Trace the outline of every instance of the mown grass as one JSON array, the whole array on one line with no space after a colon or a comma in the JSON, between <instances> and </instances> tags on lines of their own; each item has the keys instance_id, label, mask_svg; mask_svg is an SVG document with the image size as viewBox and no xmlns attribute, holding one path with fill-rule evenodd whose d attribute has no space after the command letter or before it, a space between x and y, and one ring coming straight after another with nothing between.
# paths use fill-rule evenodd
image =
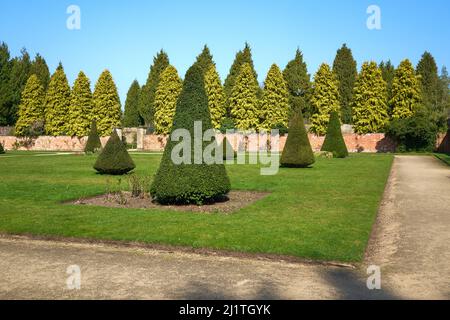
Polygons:
<instances>
[{"instance_id":1,"label":"mown grass","mask_svg":"<svg viewBox=\"0 0 450 320\"><path fill-rule=\"evenodd\" d=\"M250 190L271 191L269 196L230 215L194 213L157 209L147 210L68 205L60 202L104 193L118 182L118 178L98 175L93 171L94 156L66 155L39 156L34 153L19 152L0 156L0 233L41 235L129 241L231 250L244 252L282 254L313 259L355 262L362 259L393 159L393 155L381 154L353 154L347 159L319 159L312 169L293 169L283 168L274 176L260 176L260 165L226 165L234 190ZM161 154L133 154L137 173L152 175L157 171ZM121 184L126 185L126 179L122 177Z\"/></svg>"},{"instance_id":2,"label":"mown grass","mask_svg":"<svg viewBox=\"0 0 450 320\"><path fill-rule=\"evenodd\" d=\"M448 154L436 153L435 156L439 159L443 161L445 163L450 166L450 155Z\"/></svg>"}]
</instances>

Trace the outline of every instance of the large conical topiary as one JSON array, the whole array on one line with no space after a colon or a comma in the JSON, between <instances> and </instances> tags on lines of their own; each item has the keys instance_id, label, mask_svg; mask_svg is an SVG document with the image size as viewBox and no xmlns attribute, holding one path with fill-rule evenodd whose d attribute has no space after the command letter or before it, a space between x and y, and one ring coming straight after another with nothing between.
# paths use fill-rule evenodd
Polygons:
<instances>
[{"instance_id":1,"label":"large conical topiary","mask_svg":"<svg viewBox=\"0 0 450 320\"><path fill-rule=\"evenodd\" d=\"M102 146L101 143L100 138L98 134L96 122L95 118L91 124L91 128L89 134L88 139L86 143L84 151L86 152L84 153L94 153L100 150Z\"/></svg>"},{"instance_id":2,"label":"large conical topiary","mask_svg":"<svg viewBox=\"0 0 450 320\"><path fill-rule=\"evenodd\" d=\"M121 175L126 173L134 169L135 165L132 159L128 153L125 144L122 142L117 133L114 129L107 143L98 158L93 168L102 174Z\"/></svg>"},{"instance_id":3,"label":"large conical topiary","mask_svg":"<svg viewBox=\"0 0 450 320\"><path fill-rule=\"evenodd\" d=\"M222 149L223 156L223 160L231 160L236 158L237 154L234 150L232 146L226 137L224 137L219 148Z\"/></svg>"},{"instance_id":4,"label":"large conical topiary","mask_svg":"<svg viewBox=\"0 0 450 320\"><path fill-rule=\"evenodd\" d=\"M282 155L280 161L281 166L286 167L297 167L301 168L311 166L315 161L314 156L306 130L304 125L303 118L301 111L296 111L290 121L289 131L285 146L283 150Z\"/></svg>"},{"instance_id":5,"label":"large conical topiary","mask_svg":"<svg viewBox=\"0 0 450 320\"><path fill-rule=\"evenodd\" d=\"M322 146L321 151L325 151L332 152L334 157L339 158L344 158L348 156L348 152L342 133L341 129L341 125L337 111L333 111L330 116L326 136L324 142Z\"/></svg>"},{"instance_id":6,"label":"large conical topiary","mask_svg":"<svg viewBox=\"0 0 450 320\"><path fill-rule=\"evenodd\" d=\"M163 204L184 204L193 203L200 204L214 201L220 199L230 191L230 182L223 164L206 164L204 157L199 162L194 152L194 122L201 121L203 133L212 127L207 98L204 87L203 70L195 64L187 71L181 94L177 102L172 130L183 129L189 131L192 142L189 148L191 159L180 164L173 163L172 151L180 142L169 139L164 151L160 166L157 172L150 190L153 199ZM212 142L204 141L200 144L202 152Z\"/></svg>"}]
</instances>

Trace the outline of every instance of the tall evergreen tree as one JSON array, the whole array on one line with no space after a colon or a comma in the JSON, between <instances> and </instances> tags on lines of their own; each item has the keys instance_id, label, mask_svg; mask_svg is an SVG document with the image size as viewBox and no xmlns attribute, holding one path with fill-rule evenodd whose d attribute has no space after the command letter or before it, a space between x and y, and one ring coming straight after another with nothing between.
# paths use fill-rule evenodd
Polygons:
<instances>
[{"instance_id":1,"label":"tall evergreen tree","mask_svg":"<svg viewBox=\"0 0 450 320\"><path fill-rule=\"evenodd\" d=\"M149 74L146 83L142 88L140 95L139 110L140 115L144 120L146 126L153 127L154 123L154 103L156 91L160 78L161 74L169 64L169 59L167 53L162 50L156 55L153 60L153 64L150 68Z\"/></svg>"},{"instance_id":2,"label":"tall evergreen tree","mask_svg":"<svg viewBox=\"0 0 450 320\"><path fill-rule=\"evenodd\" d=\"M426 107L431 121L437 125L440 132L446 130L447 116L446 107L441 102L439 98L441 87L441 82L439 77L438 70L434 57L429 52L425 52L422 56L416 68L416 73L420 76L422 99L424 106Z\"/></svg>"},{"instance_id":3,"label":"tall evergreen tree","mask_svg":"<svg viewBox=\"0 0 450 320\"><path fill-rule=\"evenodd\" d=\"M212 55L211 54L209 48L205 45L202 52L197 58L196 60L196 64L201 68L204 74L207 72L211 64L214 64Z\"/></svg>"},{"instance_id":4,"label":"tall evergreen tree","mask_svg":"<svg viewBox=\"0 0 450 320\"><path fill-rule=\"evenodd\" d=\"M142 118L140 117L138 108L139 106L139 99L141 88L137 80L134 80L131 85L127 93L127 98L126 98L124 114L123 123L123 127L139 127L142 123Z\"/></svg>"},{"instance_id":5,"label":"tall evergreen tree","mask_svg":"<svg viewBox=\"0 0 450 320\"><path fill-rule=\"evenodd\" d=\"M224 86L225 95L227 100L226 102L228 107L230 102L229 99L232 93L233 88L238 77L241 71L241 67L245 64L249 64L250 69L257 84L258 84L257 89L257 97L259 98L262 92L257 81L258 77L254 67L251 51L249 44L245 42L245 46L243 50L238 52L228 74L227 78L225 79Z\"/></svg>"},{"instance_id":6,"label":"tall evergreen tree","mask_svg":"<svg viewBox=\"0 0 450 320\"><path fill-rule=\"evenodd\" d=\"M44 121L44 90L38 79L36 75L31 75L26 84L21 96L21 102L19 106L18 119L15 127L15 131L16 135L21 136L27 135L30 129L35 123Z\"/></svg>"},{"instance_id":7,"label":"tall evergreen tree","mask_svg":"<svg viewBox=\"0 0 450 320\"><path fill-rule=\"evenodd\" d=\"M446 67L444 66L441 71L440 79L440 88L438 96L439 102L447 113L447 117L450 118L450 80Z\"/></svg>"},{"instance_id":8,"label":"tall evergreen tree","mask_svg":"<svg viewBox=\"0 0 450 320\"><path fill-rule=\"evenodd\" d=\"M8 112L7 115L7 125L15 125L17 118L18 107L20 103L21 98L21 94L29 77L31 64L30 57L28 53L25 49L22 49L21 56L16 58L12 59L12 64L10 76L8 84L9 97L6 108Z\"/></svg>"},{"instance_id":9,"label":"tall evergreen tree","mask_svg":"<svg viewBox=\"0 0 450 320\"><path fill-rule=\"evenodd\" d=\"M80 71L77 78L74 83L71 93L70 104L68 115L67 131L68 135L81 137L86 136L89 132L92 121L94 117L93 110L93 103L92 94L90 86L90 81L83 71Z\"/></svg>"},{"instance_id":10,"label":"tall evergreen tree","mask_svg":"<svg viewBox=\"0 0 450 320\"><path fill-rule=\"evenodd\" d=\"M382 61L379 65L380 71L381 69L383 79L386 83L387 89L386 93L387 95L387 102L388 100L389 102L392 97L392 85L394 77L395 72L395 68L389 59L387 62Z\"/></svg>"},{"instance_id":11,"label":"tall evergreen tree","mask_svg":"<svg viewBox=\"0 0 450 320\"><path fill-rule=\"evenodd\" d=\"M68 127L67 126L67 116L69 111L70 101L70 88L62 64L60 63L50 80L45 100L45 131L48 135L52 135L54 136L67 134Z\"/></svg>"},{"instance_id":12,"label":"tall evergreen tree","mask_svg":"<svg viewBox=\"0 0 450 320\"><path fill-rule=\"evenodd\" d=\"M174 149L180 142L169 140L165 148L161 162L150 189L151 196L161 203L177 204L188 203L200 204L214 201L221 198L229 192L231 187L224 164L208 164L202 154L211 142L203 141L200 145L190 146L188 150L183 150L183 155L186 161L180 164L175 163L172 156ZM203 70L195 63L186 73L181 94L177 102L176 111L172 131L179 129L184 129L189 131L191 138L195 135L195 122L201 122L202 133L212 128L208 107L207 98L204 88Z\"/></svg>"},{"instance_id":13,"label":"tall evergreen tree","mask_svg":"<svg viewBox=\"0 0 450 320\"><path fill-rule=\"evenodd\" d=\"M6 43L2 42L0 45L0 125L4 126L9 124L9 112L11 96L12 96L11 89L9 85L10 77L11 76L12 62L10 58L10 53L8 47Z\"/></svg>"},{"instance_id":14,"label":"tall evergreen tree","mask_svg":"<svg viewBox=\"0 0 450 320\"><path fill-rule=\"evenodd\" d=\"M294 59L288 62L283 72L283 76L287 84L289 92L290 107L291 111L299 112L294 108L299 108L305 116L309 118L310 114L310 102L309 102L311 91L310 75L308 73L306 64L303 60L303 55L298 48Z\"/></svg>"},{"instance_id":15,"label":"tall evergreen tree","mask_svg":"<svg viewBox=\"0 0 450 320\"><path fill-rule=\"evenodd\" d=\"M237 78L229 99L231 115L234 117L236 127L241 130L257 129L259 125L259 110L257 94L258 90L258 85L253 73L250 64L247 63L242 66L240 74Z\"/></svg>"},{"instance_id":16,"label":"tall evergreen tree","mask_svg":"<svg viewBox=\"0 0 450 320\"><path fill-rule=\"evenodd\" d=\"M287 128L288 124L289 108L289 98L287 86L280 69L276 64L272 64L265 80L260 112L260 122L261 120L260 128L268 131L279 126Z\"/></svg>"},{"instance_id":17,"label":"tall evergreen tree","mask_svg":"<svg viewBox=\"0 0 450 320\"><path fill-rule=\"evenodd\" d=\"M352 52L344 43L343 45L337 52L333 65L333 71L336 76L339 83L339 100L341 108L341 120L345 123L351 123L352 117L351 105L352 97L352 93L354 85L357 75L357 66L356 62L353 57Z\"/></svg>"},{"instance_id":18,"label":"tall evergreen tree","mask_svg":"<svg viewBox=\"0 0 450 320\"><path fill-rule=\"evenodd\" d=\"M117 89L112 76L108 70L104 70L100 76L95 86L93 97L93 110L94 118L96 119L98 131L101 136L105 136L110 135L113 129L120 126L121 114L121 105Z\"/></svg>"},{"instance_id":19,"label":"tall evergreen tree","mask_svg":"<svg viewBox=\"0 0 450 320\"><path fill-rule=\"evenodd\" d=\"M212 124L215 129L220 129L223 118L226 116L225 96L224 92L219 75L214 64L211 64L208 69L205 75L205 88L208 100L208 106L210 111Z\"/></svg>"},{"instance_id":20,"label":"tall evergreen tree","mask_svg":"<svg viewBox=\"0 0 450 320\"><path fill-rule=\"evenodd\" d=\"M421 104L421 94L420 81L417 77L414 69L411 63L408 59L404 59L400 64L396 70L392 86L392 97L389 103L392 110L392 119L402 119L411 117L414 114Z\"/></svg>"},{"instance_id":21,"label":"tall evergreen tree","mask_svg":"<svg viewBox=\"0 0 450 320\"><path fill-rule=\"evenodd\" d=\"M50 79L50 74L48 66L45 60L41 55L37 54L36 55L30 66L30 75L34 74L38 77L39 81L43 87L44 91L46 91L47 90Z\"/></svg>"},{"instance_id":22,"label":"tall evergreen tree","mask_svg":"<svg viewBox=\"0 0 450 320\"><path fill-rule=\"evenodd\" d=\"M381 71L375 62L365 62L362 67L361 71L356 81L353 96L352 108L353 114L353 127L356 133L360 134L381 132L385 125L389 121L389 116L386 97L386 82L383 80Z\"/></svg>"},{"instance_id":23,"label":"tall evergreen tree","mask_svg":"<svg viewBox=\"0 0 450 320\"><path fill-rule=\"evenodd\" d=\"M311 100L312 110L313 108L313 114L311 118L311 126L310 131L318 135L325 135L331 111L336 111L340 112L338 82L335 75L327 64L323 63L319 68L314 77Z\"/></svg>"},{"instance_id":24,"label":"tall evergreen tree","mask_svg":"<svg viewBox=\"0 0 450 320\"><path fill-rule=\"evenodd\" d=\"M161 74L155 97L154 105L155 107L155 132L159 134L169 134L171 130L176 107L177 100L182 88L182 82L175 67L169 65Z\"/></svg>"}]
</instances>

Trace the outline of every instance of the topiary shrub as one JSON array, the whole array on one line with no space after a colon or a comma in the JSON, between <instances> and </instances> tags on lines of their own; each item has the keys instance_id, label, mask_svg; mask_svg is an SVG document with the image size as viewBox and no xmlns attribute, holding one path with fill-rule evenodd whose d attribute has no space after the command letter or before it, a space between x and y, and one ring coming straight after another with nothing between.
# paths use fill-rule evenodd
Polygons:
<instances>
[{"instance_id":1,"label":"topiary shrub","mask_svg":"<svg viewBox=\"0 0 450 320\"><path fill-rule=\"evenodd\" d=\"M280 163L282 167L307 167L311 165L315 162L315 159L310 143L304 124L302 114L301 112L295 112L292 117L289 126L289 133L287 138L286 143L281 156Z\"/></svg>"},{"instance_id":2,"label":"topiary shrub","mask_svg":"<svg viewBox=\"0 0 450 320\"><path fill-rule=\"evenodd\" d=\"M237 154L234 150L232 146L226 137L226 135L223 139L219 148L222 149L223 155L223 160L231 160L236 158Z\"/></svg>"},{"instance_id":3,"label":"topiary shrub","mask_svg":"<svg viewBox=\"0 0 450 320\"><path fill-rule=\"evenodd\" d=\"M341 124L339 118L338 112L332 111L330 115L326 136L324 142L322 146L321 151L327 151L332 152L334 157L339 158L344 158L348 156L348 152L342 133L341 128Z\"/></svg>"},{"instance_id":4,"label":"topiary shrub","mask_svg":"<svg viewBox=\"0 0 450 320\"><path fill-rule=\"evenodd\" d=\"M200 204L212 202L223 198L231 189L230 182L226 172L224 164L206 164L203 158L200 164L194 163L194 149L191 144L190 148L192 163L175 164L171 157L172 150L179 143L176 141L172 141L169 136L160 165L150 189L153 199L162 204L189 204L191 203ZM182 91L177 102L172 131L179 129L185 129L189 131L192 141L194 140L194 121L202 121L202 133L212 127L207 98L204 87L202 69L197 65L193 65L187 72L185 78ZM207 141L202 141L202 150L211 143Z\"/></svg>"},{"instance_id":5,"label":"topiary shrub","mask_svg":"<svg viewBox=\"0 0 450 320\"><path fill-rule=\"evenodd\" d=\"M0 154L2 154L6 153L6 152L4 148L2 143L0 143Z\"/></svg>"},{"instance_id":6,"label":"topiary shrub","mask_svg":"<svg viewBox=\"0 0 450 320\"><path fill-rule=\"evenodd\" d=\"M91 124L91 127L87 142L86 143L84 151L86 153L94 153L98 152L101 148L102 147L99 135L98 134L97 129L96 120L94 119Z\"/></svg>"},{"instance_id":7,"label":"topiary shrub","mask_svg":"<svg viewBox=\"0 0 450 320\"><path fill-rule=\"evenodd\" d=\"M98 158L94 165L94 169L102 174L121 175L126 173L134 169L135 165L132 159L128 153L125 146L117 134L116 130L113 130L113 132L107 143Z\"/></svg>"}]
</instances>

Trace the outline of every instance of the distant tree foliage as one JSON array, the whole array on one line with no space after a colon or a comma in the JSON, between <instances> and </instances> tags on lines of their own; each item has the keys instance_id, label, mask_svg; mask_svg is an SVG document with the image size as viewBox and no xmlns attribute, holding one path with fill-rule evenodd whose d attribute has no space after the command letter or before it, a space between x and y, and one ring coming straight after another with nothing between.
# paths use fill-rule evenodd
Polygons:
<instances>
[{"instance_id":1,"label":"distant tree foliage","mask_svg":"<svg viewBox=\"0 0 450 320\"><path fill-rule=\"evenodd\" d=\"M229 99L230 110L236 126L239 130L249 130L251 129L256 130L259 126L259 119L260 113L258 99L258 85L253 73L251 65L246 62L242 67L239 75L237 78Z\"/></svg>"},{"instance_id":2,"label":"distant tree foliage","mask_svg":"<svg viewBox=\"0 0 450 320\"><path fill-rule=\"evenodd\" d=\"M35 123L44 121L44 90L37 76L33 74L28 80L22 93L21 102L19 106L18 119L15 128L15 134L18 136L26 136L31 128Z\"/></svg>"},{"instance_id":3,"label":"distant tree foliage","mask_svg":"<svg viewBox=\"0 0 450 320\"><path fill-rule=\"evenodd\" d=\"M206 44L203 49L201 54L198 56L196 60L196 64L201 68L204 74L206 73L212 64L214 64L212 55L211 54L209 49Z\"/></svg>"},{"instance_id":4,"label":"distant tree foliage","mask_svg":"<svg viewBox=\"0 0 450 320\"><path fill-rule=\"evenodd\" d=\"M353 127L355 132L359 134L382 132L389 120L389 116L386 97L386 84L382 77L382 73L375 62L365 62L362 66L361 71L356 81L353 96L352 111L353 109Z\"/></svg>"},{"instance_id":5,"label":"distant tree foliage","mask_svg":"<svg viewBox=\"0 0 450 320\"><path fill-rule=\"evenodd\" d=\"M395 68L393 64L392 64L390 60L386 62L382 61L379 65L380 71L381 69L383 79L386 83L387 91L387 102L388 100L389 102L392 97L392 85L394 77L395 72Z\"/></svg>"},{"instance_id":6,"label":"distant tree foliage","mask_svg":"<svg viewBox=\"0 0 450 320\"><path fill-rule=\"evenodd\" d=\"M158 134L169 134L172 127L177 101L182 88L182 82L175 67L170 65L161 73L160 79L155 96L154 106L155 110L155 132Z\"/></svg>"},{"instance_id":7,"label":"distant tree foliage","mask_svg":"<svg viewBox=\"0 0 450 320\"><path fill-rule=\"evenodd\" d=\"M68 131L68 117L70 102L71 91L62 64L60 63L51 78L48 88L45 101L45 130L46 134L54 136L62 135L66 135Z\"/></svg>"},{"instance_id":8,"label":"distant tree foliage","mask_svg":"<svg viewBox=\"0 0 450 320\"><path fill-rule=\"evenodd\" d=\"M92 94L90 86L90 81L83 71L80 71L77 78L74 83L71 93L70 104L68 116L67 133L72 136L82 137L87 135L90 129L91 124L94 117L93 110L94 112Z\"/></svg>"},{"instance_id":9,"label":"distant tree foliage","mask_svg":"<svg viewBox=\"0 0 450 320\"><path fill-rule=\"evenodd\" d=\"M128 91L125 106L123 122L123 127L139 127L142 123L142 119L139 114L139 100L141 88L137 80L134 80L131 85Z\"/></svg>"},{"instance_id":10,"label":"distant tree foliage","mask_svg":"<svg viewBox=\"0 0 450 320\"><path fill-rule=\"evenodd\" d=\"M161 73L164 71L169 64L169 59L167 53L162 50L156 55L153 60L153 64L150 68L149 74L146 82L142 88L140 95L139 110L140 115L144 120L146 126L150 127L154 127L154 112L155 114L154 104L155 96Z\"/></svg>"},{"instance_id":11,"label":"distant tree foliage","mask_svg":"<svg viewBox=\"0 0 450 320\"><path fill-rule=\"evenodd\" d=\"M322 64L314 77L312 92L311 103L313 110L313 114L311 118L311 126L310 130L317 135L325 135L331 111L335 111L340 112L338 82L334 74L327 64Z\"/></svg>"},{"instance_id":12,"label":"distant tree foliage","mask_svg":"<svg viewBox=\"0 0 450 320\"><path fill-rule=\"evenodd\" d=\"M310 103L311 87L310 76L308 73L306 64L303 59L303 55L298 48L294 59L288 62L283 72L283 76L286 82L289 91L290 111L294 113L300 111L299 110L295 110L294 104L295 105L300 108L300 110L305 115L306 119L310 117ZM294 102L295 99L298 102Z\"/></svg>"},{"instance_id":13,"label":"distant tree foliage","mask_svg":"<svg viewBox=\"0 0 450 320\"><path fill-rule=\"evenodd\" d=\"M397 69L396 69L392 87L392 97L389 103L390 103L392 111L392 119L401 119L411 117L421 105L422 101L420 82L411 63L407 58L400 63Z\"/></svg>"},{"instance_id":14,"label":"distant tree foliage","mask_svg":"<svg viewBox=\"0 0 450 320\"><path fill-rule=\"evenodd\" d=\"M119 127L121 123L121 104L115 83L110 72L106 70L102 72L102 73L96 83L93 95L93 106L94 108L93 113L97 123L98 131L101 137L110 135L113 129Z\"/></svg>"},{"instance_id":15,"label":"distant tree foliage","mask_svg":"<svg viewBox=\"0 0 450 320\"><path fill-rule=\"evenodd\" d=\"M38 77L39 81L43 87L44 91L46 91L48 87L48 85L50 81L50 74L48 66L45 60L40 54L36 54L36 55L30 66L30 75L34 74Z\"/></svg>"},{"instance_id":16,"label":"distant tree foliage","mask_svg":"<svg viewBox=\"0 0 450 320\"><path fill-rule=\"evenodd\" d=\"M260 105L260 120L261 122L259 128L269 131L277 127L277 126L284 127L288 127L289 107L289 95L287 86L281 71L277 65L273 64L270 69L265 80L262 99Z\"/></svg>"},{"instance_id":17,"label":"distant tree foliage","mask_svg":"<svg viewBox=\"0 0 450 320\"><path fill-rule=\"evenodd\" d=\"M206 72L204 81L205 83L205 88L208 100L208 106L210 111L212 124L215 129L219 129L226 115L225 96L224 90L218 73L214 64L211 64Z\"/></svg>"},{"instance_id":18,"label":"distant tree foliage","mask_svg":"<svg viewBox=\"0 0 450 320\"><path fill-rule=\"evenodd\" d=\"M333 73L335 74L339 84L339 100L341 108L341 120L345 123L351 123L352 119L351 103L352 99L352 93L354 85L357 75L357 64L353 57L352 52L344 43L343 45L337 52L333 65Z\"/></svg>"}]
</instances>

